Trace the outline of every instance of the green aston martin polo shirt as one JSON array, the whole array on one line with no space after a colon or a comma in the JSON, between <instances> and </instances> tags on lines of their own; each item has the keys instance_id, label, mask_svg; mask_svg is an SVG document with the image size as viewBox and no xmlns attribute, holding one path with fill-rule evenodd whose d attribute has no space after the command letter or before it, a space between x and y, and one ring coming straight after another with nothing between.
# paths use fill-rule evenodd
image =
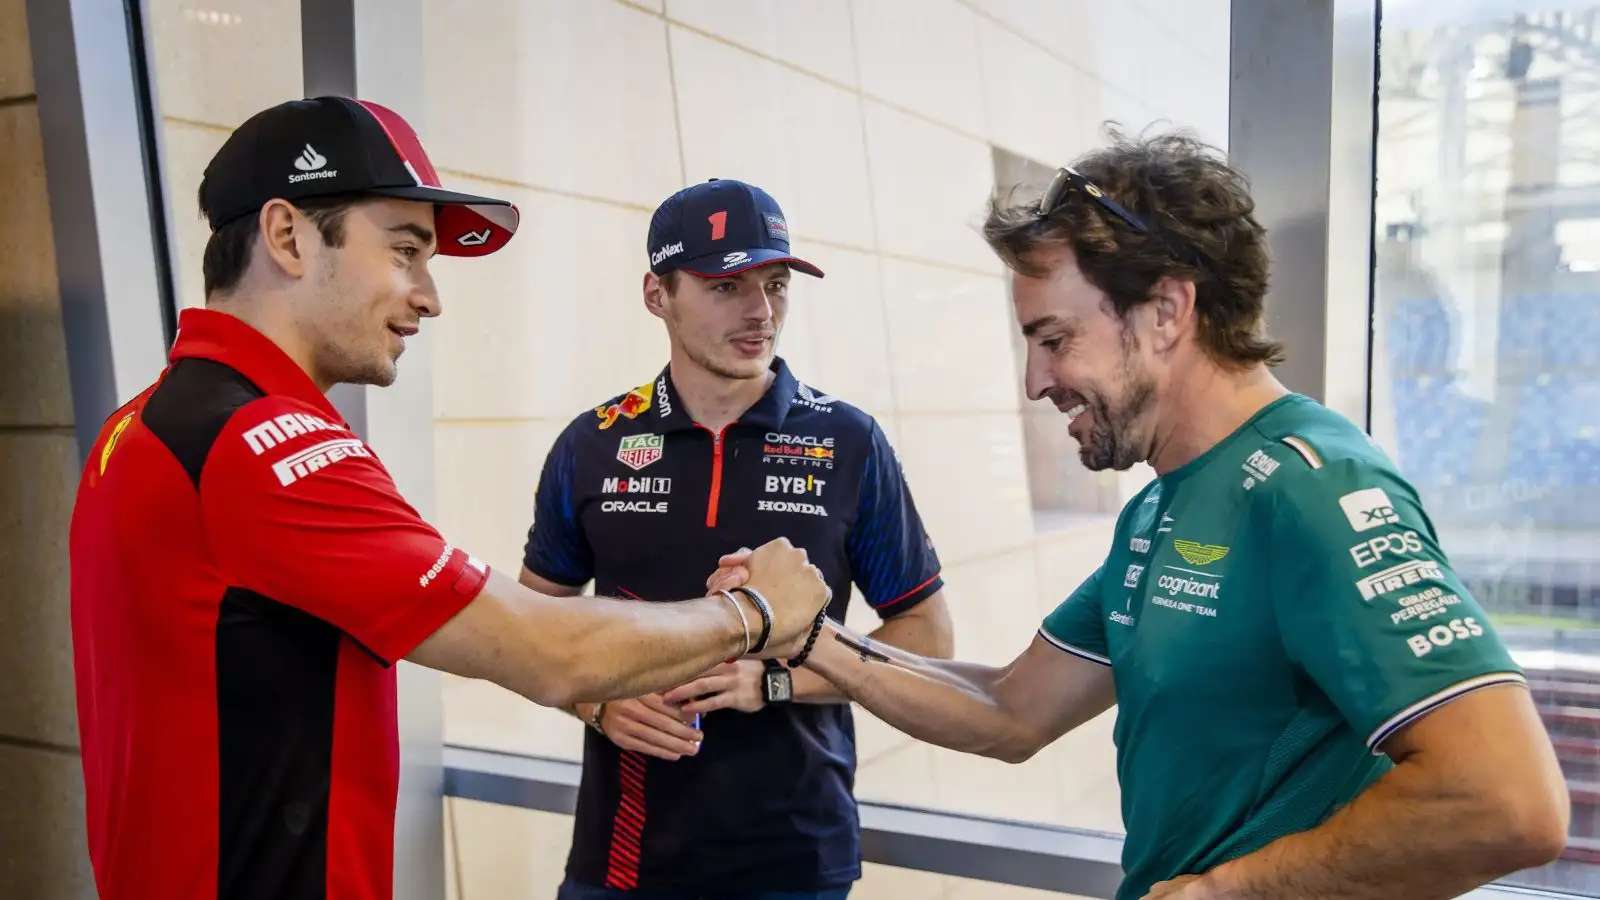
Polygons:
<instances>
[{"instance_id":1,"label":"green aston martin polo shirt","mask_svg":"<svg viewBox=\"0 0 1600 900\"><path fill-rule=\"evenodd\" d=\"M1042 623L1041 635L1062 650L1112 667L1118 704L1115 736L1126 838L1121 898L1140 898L1154 882L1207 870L1289 834L1314 827L1389 769L1381 742L1411 721L1459 696L1492 685L1526 682L1478 604L1453 572L1413 488L1379 449L1348 420L1304 396L1290 395L1273 402L1204 455L1154 481L1121 512L1110 553L1098 571Z\"/></svg>"}]
</instances>

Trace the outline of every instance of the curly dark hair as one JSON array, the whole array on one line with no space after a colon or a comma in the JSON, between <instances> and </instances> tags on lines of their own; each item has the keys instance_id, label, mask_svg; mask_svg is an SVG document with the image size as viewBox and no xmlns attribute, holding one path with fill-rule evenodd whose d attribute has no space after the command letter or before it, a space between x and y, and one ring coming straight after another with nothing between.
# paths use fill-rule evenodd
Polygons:
<instances>
[{"instance_id":1,"label":"curly dark hair","mask_svg":"<svg viewBox=\"0 0 1600 900\"><path fill-rule=\"evenodd\" d=\"M1144 234L1082 193L1065 199L1045 218L1038 217L1039 201L1008 205L997 195L992 199L982 234L1007 267L1025 275L1042 278L1049 269L1037 252L1064 246L1071 249L1086 280L1107 294L1118 316L1126 323L1131 309L1149 300L1156 282L1167 276L1195 282L1198 337L1203 350L1221 365L1236 369L1283 361L1283 346L1265 335L1263 316L1269 277L1269 258L1265 229L1256 219L1247 179L1227 163L1221 152L1192 136L1170 133L1148 138L1130 138L1108 127L1109 144L1081 157L1071 166L1157 233Z\"/></svg>"}]
</instances>

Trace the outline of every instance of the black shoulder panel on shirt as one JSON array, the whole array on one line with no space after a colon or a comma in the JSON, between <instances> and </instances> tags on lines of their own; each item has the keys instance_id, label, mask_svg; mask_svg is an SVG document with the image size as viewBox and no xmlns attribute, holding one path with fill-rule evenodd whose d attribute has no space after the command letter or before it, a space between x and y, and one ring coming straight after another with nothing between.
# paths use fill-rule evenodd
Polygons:
<instances>
[{"instance_id":1,"label":"black shoulder panel on shirt","mask_svg":"<svg viewBox=\"0 0 1600 900\"><path fill-rule=\"evenodd\" d=\"M176 362L146 403L141 422L172 452L198 488L202 470L217 437L236 411L266 394L238 371L224 364L200 358L187 358Z\"/></svg>"}]
</instances>

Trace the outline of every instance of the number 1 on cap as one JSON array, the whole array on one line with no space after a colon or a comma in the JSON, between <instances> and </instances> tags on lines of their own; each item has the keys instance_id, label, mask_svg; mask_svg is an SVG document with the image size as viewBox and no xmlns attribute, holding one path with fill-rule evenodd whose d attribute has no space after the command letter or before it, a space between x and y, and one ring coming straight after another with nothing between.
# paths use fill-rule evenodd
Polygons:
<instances>
[{"instance_id":1,"label":"number 1 on cap","mask_svg":"<svg viewBox=\"0 0 1600 900\"><path fill-rule=\"evenodd\" d=\"M726 210L721 210L707 217L712 227L711 240L716 241L723 239L725 232L725 227L728 214Z\"/></svg>"}]
</instances>

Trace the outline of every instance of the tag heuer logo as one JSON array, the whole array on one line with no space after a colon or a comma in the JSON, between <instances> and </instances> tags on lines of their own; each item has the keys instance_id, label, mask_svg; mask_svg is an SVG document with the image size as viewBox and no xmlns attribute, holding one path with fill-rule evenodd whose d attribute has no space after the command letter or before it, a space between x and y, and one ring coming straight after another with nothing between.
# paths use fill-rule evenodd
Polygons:
<instances>
[{"instance_id":1,"label":"tag heuer logo","mask_svg":"<svg viewBox=\"0 0 1600 900\"><path fill-rule=\"evenodd\" d=\"M626 436L621 441L617 455L617 459L634 470L640 470L663 457L664 436L657 434Z\"/></svg>"},{"instance_id":2,"label":"tag heuer logo","mask_svg":"<svg viewBox=\"0 0 1600 900\"><path fill-rule=\"evenodd\" d=\"M1180 556L1187 562L1193 565L1204 566L1221 559L1226 556L1229 551L1228 547L1216 545L1206 545L1191 541L1183 540L1174 540L1173 546Z\"/></svg>"}]
</instances>

